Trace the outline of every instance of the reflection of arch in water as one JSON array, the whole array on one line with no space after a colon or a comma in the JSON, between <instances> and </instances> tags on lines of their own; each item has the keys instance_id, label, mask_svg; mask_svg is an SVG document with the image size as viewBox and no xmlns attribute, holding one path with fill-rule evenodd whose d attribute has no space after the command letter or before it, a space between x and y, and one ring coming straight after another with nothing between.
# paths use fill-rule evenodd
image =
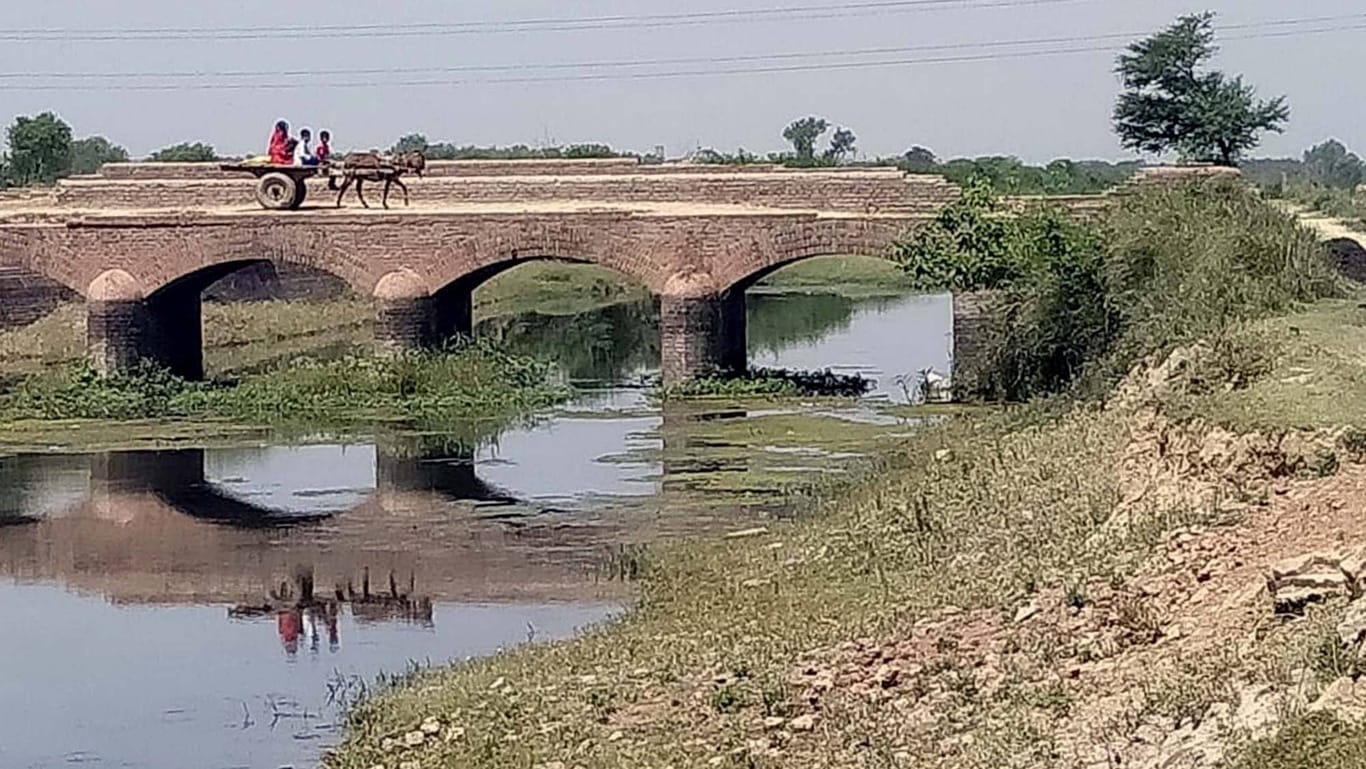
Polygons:
<instances>
[{"instance_id":1,"label":"reflection of arch in water","mask_svg":"<svg viewBox=\"0 0 1366 769\"><path fill-rule=\"evenodd\" d=\"M479 478L476 472L475 449L471 444L440 435L407 434L381 431L376 436L376 465L377 495L393 492L411 492L432 493L454 501L502 504L512 504L518 501L514 495Z\"/></svg>"},{"instance_id":2,"label":"reflection of arch in water","mask_svg":"<svg viewBox=\"0 0 1366 769\"><path fill-rule=\"evenodd\" d=\"M92 487L96 494L122 494L143 492L155 495L177 511L191 518L242 528L279 528L311 523L326 519L328 515L290 513L252 504L224 492L206 480L204 470L204 451L200 448L170 451L114 452L92 456Z\"/></svg>"},{"instance_id":3,"label":"reflection of arch in water","mask_svg":"<svg viewBox=\"0 0 1366 769\"><path fill-rule=\"evenodd\" d=\"M270 602L268 591L302 567L316 571L322 595L333 596L333 586L353 584L362 598L365 571L374 576L375 612L390 602L389 575L393 574L410 602L420 598L408 584L433 600L464 601L542 600L601 593L584 572L586 555L619 534L614 526L588 522L581 526L510 526L505 515L484 513L448 503L451 497L507 498L493 486L469 492L472 466L453 472L433 460L428 471L384 473L386 489L325 521L299 520L237 500L205 499L203 490L175 494L174 486L198 485L204 461L193 452L156 452L137 457L84 455L68 458L82 470L62 478L68 459L36 455L17 470L33 491L37 521L0 534L0 574L22 581L58 582L75 591L97 593L121 603L206 603L249 606ZM444 444L432 441L426 446L435 454ZM402 492L416 486L443 490ZM0 470L13 468L0 459Z\"/></svg>"},{"instance_id":4,"label":"reflection of arch in water","mask_svg":"<svg viewBox=\"0 0 1366 769\"><path fill-rule=\"evenodd\" d=\"M97 488L107 493L152 493L188 517L243 528L279 528L314 523L348 512L301 513L267 507L244 500L208 481L205 475L205 452L201 448L169 451L113 452L92 457L92 478ZM376 490L371 498L382 500L387 493L434 493L451 500L508 504L516 501L515 497L477 477L473 460L473 450L428 437L393 434L383 435L376 443Z\"/></svg>"}]
</instances>

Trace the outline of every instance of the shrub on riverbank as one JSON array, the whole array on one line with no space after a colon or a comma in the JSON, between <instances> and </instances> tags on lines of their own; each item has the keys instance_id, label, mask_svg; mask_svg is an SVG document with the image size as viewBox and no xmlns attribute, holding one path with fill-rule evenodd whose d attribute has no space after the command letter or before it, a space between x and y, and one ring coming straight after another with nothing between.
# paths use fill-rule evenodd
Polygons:
<instances>
[{"instance_id":1,"label":"shrub on riverbank","mask_svg":"<svg viewBox=\"0 0 1366 769\"><path fill-rule=\"evenodd\" d=\"M990 325L976 369L956 376L959 391L992 399L1021 400L1078 387L1091 394L1102 393L1140 359L1195 339L1218 336L1237 323L1290 310L1298 303L1339 295L1342 289L1326 250L1309 231L1238 182L1216 180L1146 188L1117 201L1097 226L1068 222L1059 212L1042 209L1015 220L1002 217L990 195L977 191L898 246L898 258L920 286L966 291L994 290Z\"/></svg>"},{"instance_id":2,"label":"shrub on riverbank","mask_svg":"<svg viewBox=\"0 0 1366 769\"><path fill-rule=\"evenodd\" d=\"M249 375L236 382L189 382L150 365L124 376L102 377L84 366L28 376L0 400L0 415L7 419L63 419L220 418L269 423L333 423L369 419L411 419L434 422L502 417L533 411L564 397L566 390L550 383L551 366L533 358L508 354L490 343L475 342L436 352L415 352L389 358L353 357L327 361L299 360L266 373Z\"/></svg>"}]
</instances>

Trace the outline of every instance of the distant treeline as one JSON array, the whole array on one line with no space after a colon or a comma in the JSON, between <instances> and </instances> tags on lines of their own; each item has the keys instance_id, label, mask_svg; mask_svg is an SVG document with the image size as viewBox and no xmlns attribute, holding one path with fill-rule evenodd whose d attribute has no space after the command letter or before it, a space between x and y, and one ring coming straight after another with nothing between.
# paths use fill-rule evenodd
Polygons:
<instances>
[{"instance_id":1,"label":"distant treeline","mask_svg":"<svg viewBox=\"0 0 1366 769\"><path fill-rule=\"evenodd\" d=\"M856 137L850 129L837 128L823 151L816 146L831 126L822 118L805 118L789 125L783 136L794 146L791 151L757 154L740 149L733 153L701 148L685 158L694 163L724 165L775 164L791 167L895 167L914 174L939 174L960 185L973 180L984 180L995 193L1011 195L1058 195L1098 193L1124 183L1141 165L1139 161L1118 161L1057 159L1045 165L1030 165L1013 156L988 156L942 160L932 151L919 145L898 156L857 160ZM33 117L20 116L6 129L8 152L0 155L0 187L51 183L68 176L94 173L105 163L129 161L128 150L101 136L74 138L71 126L50 111ZM1337 140L1328 140L1306 151L1301 158L1245 159L1240 166L1246 178L1272 193L1303 198L1312 190L1351 191L1366 180L1366 164ZM604 143L582 143L550 147L457 145L449 142L432 143L422 134L413 133L402 136L390 149L395 152L422 150L431 160L478 160L633 158L646 163L664 163L662 152L642 153L616 150ZM213 146L202 142L182 142L154 152L147 159L154 162L208 162L223 159Z\"/></svg>"}]
</instances>

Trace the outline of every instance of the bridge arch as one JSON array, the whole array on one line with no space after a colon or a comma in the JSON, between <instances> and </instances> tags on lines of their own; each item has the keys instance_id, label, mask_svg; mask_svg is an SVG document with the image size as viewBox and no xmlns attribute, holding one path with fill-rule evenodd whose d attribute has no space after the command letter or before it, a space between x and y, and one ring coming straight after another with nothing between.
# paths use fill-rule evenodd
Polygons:
<instances>
[{"instance_id":1,"label":"bridge arch","mask_svg":"<svg viewBox=\"0 0 1366 769\"><path fill-rule=\"evenodd\" d=\"M417 346L434 346L452 338L473 333L474 291L504 272L535 262L558 262L600 266L653 291L659 291L660 270L652 266L647 245L604 222L602 227L570 223L537 223L512 220L496 222L479 233L451 239L428 254L414 253L404 265L379 277L372 292L377 304L377 341L382 349L399 349Z\"/></svg>"},{"instance_id":2,"label":"bridge arch","mask_svg":"<svg viewBox=\"0 0 1366 769\"><path fill-rule=\"evenodd\" d=\"M746 290L778 270L804 260L828 256L860 256L887 259L895 239L904 233L906 221L835 217L811 217L755 235L738 248L729 249L724 259L713 261L711 273L692 277L686 290L674 295L666 291L661 302L662 366L665 381L677 381L698 376L736 373L747 368L747 321Z\"/></svg>"},{"instance_id":3,"label":"bridge arch","mask_svg":"<svg viewBox=\"0 0 1366 769\"><path fill-rule=\"evenodd\" d=\"M880 259L890 259L892 246L904 234L906 225L903 219L885 221L849 218L819 218L780 228L768 235L753 242L749 260L736 260L724 266L716 275L717 283L726 291L745 290L782 268L812 258L835 256L861 256Z\"/></svg>"},{"instance_id":4,"label":"bridge arch","mask_svg":"<svg viewBox=\"0 0 1366 769\"><path fill-rule=\"evenodd\" d=\"M87 343L97 368L106 371L123 371L138 360L151 361L186 379L201 379L204 374L203 302L205 291L227 277L242 270L276 263L276 259L253 255L256 249L217 252L197 266L143 271L141 279L124 269L105 270L83 290L87 300ZM348 285L352 285L345 275L328 272L325 268L309 267ZM332 264L325 260L311 260L312 264ZM310 264L298 259L290 263Z\"/></svg>"}]
</instances>

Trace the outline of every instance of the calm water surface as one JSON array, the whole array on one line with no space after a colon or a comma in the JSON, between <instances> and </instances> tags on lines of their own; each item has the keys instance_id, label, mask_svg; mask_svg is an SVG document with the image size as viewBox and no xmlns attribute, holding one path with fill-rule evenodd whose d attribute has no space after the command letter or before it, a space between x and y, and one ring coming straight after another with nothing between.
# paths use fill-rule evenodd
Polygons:
<instances>
[{"instance_id":1,"label":"calm water surface","mask_svg":"<svg viewBox=\"0 0 1366 769\"><path fill-rule=\"evenodd\" d=\"M517 347L555 356L570 379L598 386L573 403L473 448L442 437L382 433L348 442L0 458L0 767L11 769L88 766L149 768L310 766L339 736L337 701L381 673L481 655L530 640L558 639L619 612L630 594L604 567L619 549L665 536L688 536L744 524L749 511L701 508L677 492L702 462L682 448L637 383L658 365L657 321L648 305L623 305L570 318L505 318L480 329ZM946 296L856 301L821 295L763 295L750 297L749 347L753 364L857 372L879 380L873 401L902 400L895 376L948 367L951 310ZM756 446L774 469L812 459L812 451ZM832 415L841 419L879 418L864 406Z\"/></svg>"}]
</instances>

